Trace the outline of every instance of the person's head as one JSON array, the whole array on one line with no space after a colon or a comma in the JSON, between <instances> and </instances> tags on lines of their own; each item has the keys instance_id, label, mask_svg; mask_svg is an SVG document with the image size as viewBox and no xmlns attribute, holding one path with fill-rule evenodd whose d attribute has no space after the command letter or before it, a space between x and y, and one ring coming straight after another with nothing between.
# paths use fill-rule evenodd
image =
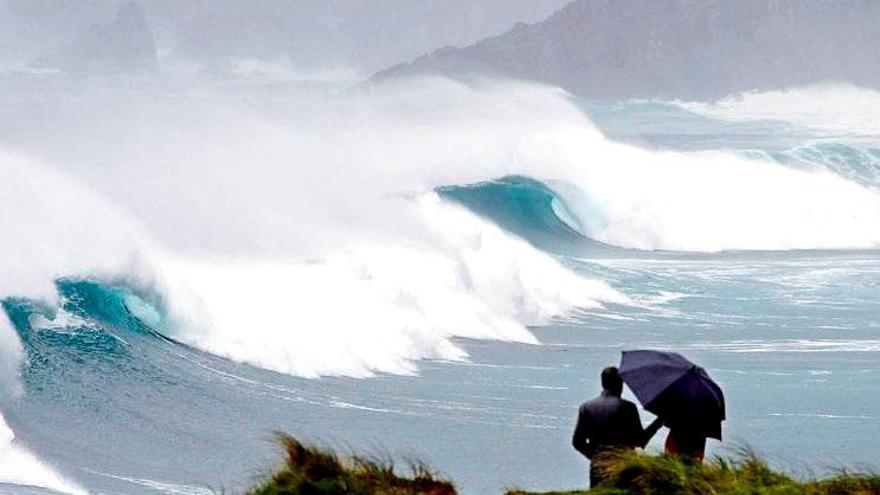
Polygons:
<instances>
[{"instance_id":1,"label":"person's head","mask_svg":"<svg viewBox=\"0 0 880 495\"><path fill-rule=\"evenodd\" d=\"M619 374L618 368L614 366L611 366L604 369L601 374L601 382L604 390L616 396L621 396L623 389L623 382Z\"/></svg>"}]
</instances>

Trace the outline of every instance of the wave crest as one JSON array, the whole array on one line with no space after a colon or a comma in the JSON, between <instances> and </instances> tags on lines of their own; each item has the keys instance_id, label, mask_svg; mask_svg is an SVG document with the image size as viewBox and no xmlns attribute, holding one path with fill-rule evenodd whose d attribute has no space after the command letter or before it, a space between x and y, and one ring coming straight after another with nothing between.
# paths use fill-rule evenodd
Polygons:
<instances>
[{"instance_id":1,"label":"wave crest","mask_svg":"<svg viewBox=\"0 0 880 495\"><path fill-rule=\"evenodd\" d=\"M537 343L525 325L544 323L575 308L600 308L603 303L628 303L628 299L605 283L580 277L543 253L466 210L429 195L414 203L416 212L432 230L433 240L429 246L410 246L387 243L368 243L332 253L313 263L229 263L181 262L172 268L178 287L187 287L190 294L176 290L169 298L179 331L172 333L173 338L220 355L278 371L304 376L335 375L368 376L375 372L415 374L415 360L429 358L460 360L467 354L451 339L461 337Z\"/></svg>"}]
</instances>

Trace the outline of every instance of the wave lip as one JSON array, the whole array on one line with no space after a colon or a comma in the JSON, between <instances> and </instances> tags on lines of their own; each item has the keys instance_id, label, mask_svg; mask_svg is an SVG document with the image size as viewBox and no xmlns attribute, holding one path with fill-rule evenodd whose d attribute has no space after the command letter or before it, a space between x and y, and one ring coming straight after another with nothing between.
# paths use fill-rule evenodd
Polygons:
<instances>
[{"instance_id":1,"label":"wave lip","mask_svg":"<svg viewBox=\"0 0 880 495\"><path fill-rule=\"evenodd\" d=\"M571 212L565 201L543 182L527 176L508 176L497 179L464 185L444 186L437 189L438 194L444 198L452 200L491 220L506 230L537 244L555 244L569 242L581 242L585 240L585 229L578 217Z\"/></svg>"}]
</instances>

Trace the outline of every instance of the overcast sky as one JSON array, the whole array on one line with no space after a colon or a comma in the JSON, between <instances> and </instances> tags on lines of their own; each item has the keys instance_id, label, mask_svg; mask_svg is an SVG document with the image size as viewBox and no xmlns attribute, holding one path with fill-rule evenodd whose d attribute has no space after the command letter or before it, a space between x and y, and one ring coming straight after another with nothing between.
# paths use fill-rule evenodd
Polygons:
<instances>
[{"instance_id":1,"label":"overcast sky","mask_svg":"<svg viewBox=\"0 0 880 495\"><path fill-rule=\"evenodd\" d=\"M446 45L464 45L507 30L518 22L537 22L566 4L569 0L248 0L140 0L157 43L161 61L191 61L202 64L222 64L237 58L288 60L298 69L338 68L371 72ZM23 64L64 43L68 43L97 23L112 20L122 0L0 0L0 56L7 63Z\"/></svg>"}]
</instances>

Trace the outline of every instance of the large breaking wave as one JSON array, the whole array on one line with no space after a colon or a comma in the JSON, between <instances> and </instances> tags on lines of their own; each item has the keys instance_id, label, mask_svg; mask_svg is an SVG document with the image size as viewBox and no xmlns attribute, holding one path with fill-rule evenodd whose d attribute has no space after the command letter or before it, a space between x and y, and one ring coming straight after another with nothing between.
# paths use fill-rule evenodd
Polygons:
<instances>
[{"instance_id":1,"label":"large breaking wave","mask_svg":"<svg viewBox=\"0 0 880 495\"><path fill-rule=\"evenodd\" d=\"M54 283L64 276L124 282L154 295L163 315L163 332L180 341L234 359L301 376L332 374L363 376L376 372L412 373L418 358L461 359L465 354L450 338L457 336L535 342L526 325L544 322L573 308L627 302L627 297L603 283L577 275L517 236L541 245L592 240L622 248L698 251L744 249L874 248L880 243L880 196L872 187L824 169L811 169L719 151L692 153L650 150L613 142L602 136L564 93L550 88L513 84L462 85L443 80L426 80L338 96L286 95L281 100L273 90L203 87L197 99L168 90L171 96L151 98L101 87L46 97L44 112L53 120L48 132L39 117L21 126L9 141L22 151L1 155L5 208L3 231L13 242L3 243L1 295L28 297L60 304Z\"/></svg>"},{"instance_id":2,"label":"large breaking wave","mask_svg":"<svg viewBox=\"0 0 880 495\"><path fill-rule=\"evenodd\" d=\"M137 312L154 327L156 331L213 353L279 371L305 376L332 375L366 376L374 372L414 373L413 360L423 358L462 359L466 354L449 339L454 336L536 342L525 325L539 324L576 307L596 308L605 302L625 303L627 299L603 282L585 279L562 267L556 260L461 207L444 201L430 191L408 199L392 198L396 220L409 222L416 231L394 240L364 235L328 250L319 257L269 256L263 258L212 254L201 258L160 248L131 218L127 224L117 208L81 184L32 162L16 167L22 159L5 155L4 168L10 194L31 195L34 185L58 187L60 196L18 198L29 206L6 231L20 242L7 243L3 266L5 297L40 301L52 308L62 308L70 296L58 291L57 282L64 276L120 284L150 295L152 305ZM21 354L15 341L10 341L8 354Z\"/></svg>"},{"instance_id":3,"label":"large breaking wave","mask_svg":"<svg viewBox=\"0 0 880 495\"><path fill-rule=\"evenodd\" d=\"M78 277L124 283L153 295L164 333L177 340L232 359L303 376L334 374L365 376L375 372L412 373L419 358L462 359L465 353L451 339L457 336L536 342L527 328L576 308L628 302L627 297L604 283L577 275L534 246L598 241L621 248L678 250L875 248L880 242L880 196L873 187L826 169L803 167L796 151L790 164L719 151L690 153L644 149L607 140L562 91L521 84L463 85L441 80L421 81L337 96L278 95L274 90L202 87L197 99L168 90L171 96L151 98L101 87L47 96L44 111L53 118L47 133L39 117L20 127L9 143L22 151L0 155L6 212L2 231L14 242L3 243L1 295L63 303L54 286L61 277Z\"/></svg>"},{"instance_id":4,"label":"large breaking wave","mask_svg":"<svg viewBox=\"0 0 880 495\"><path fill-rule=\"evenodd\" d=\"M876 144L857 132L860 141L813 142L793 149L695 152L665 151L618 143L604 137L564 92L539 86L497 83L469 86L442 80L423 80L329 96L254 87L178 86L150 80L144 88L79 87L9 100L0 117L18 123L0 142L0 227L5 239L0 245L0 400L19 394L18 370L30 358L70 347L74 352L125 353L127 336L105 332L109 321L172 345L185 345L259 367L306 377L337 375L364 377L378 372L415 374L419 358L467 359L455 337L537 343L529 328L578 309L601 311L604 305L631 303L624 290L572 271L551 254L571 249L655 249L689 251L876 248L880 243L880 197L875 176L878 156ZM75 493L80 490L18 447L0 417L0 445L26 463L37 482L0 474L0 480L36 484ZM708 114L732 111L733 104L690 108Z\"/></svg>"}]
</instances>

